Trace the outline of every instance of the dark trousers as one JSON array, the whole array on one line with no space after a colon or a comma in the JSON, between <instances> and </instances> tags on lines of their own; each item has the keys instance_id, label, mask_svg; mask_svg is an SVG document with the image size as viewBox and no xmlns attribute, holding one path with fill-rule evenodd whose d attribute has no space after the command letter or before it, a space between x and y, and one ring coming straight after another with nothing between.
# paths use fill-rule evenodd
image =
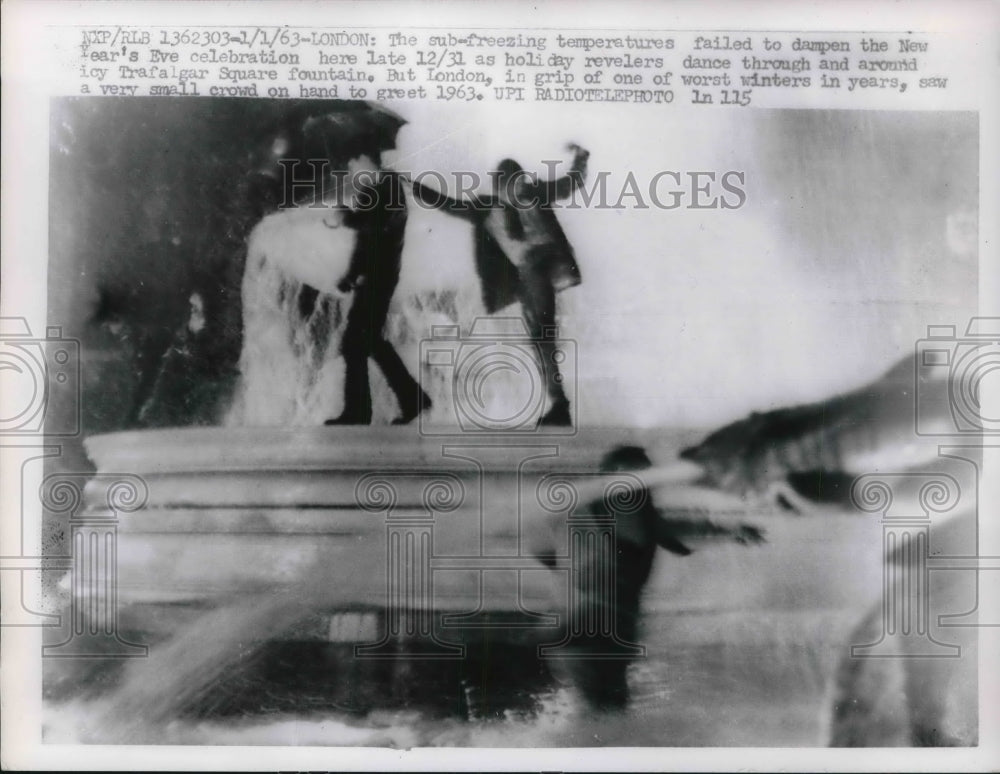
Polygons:
<instances>
[{"instance_id":1,"label":"dark trousers","mask_svg":"<svg viewBox=\"0 0 1000 774\"><path fill-rule=\"evenodd\" d=\"M420 411L422 391L391 344L385 339L383 331L395 286L384 287L374 284L366 284L356 289L354 301L348 313L346 326L341 343L341 351L345 360L344 410L341 415L358 423L370 423L372 415L372 403L367 358L372 358L384 374L404 415L415 415Z\"/></svg>"},{"instance_id":2,"label":"dark trousers","mask_svg":"<svg viewBox=\"0 0 1000 774\"><path fill-rule=\"evenodd\" d=\"M571 619L575 616L577 621L614 621L614 641L631 645L638 642L641 594L650 574L656 549L655 544L637 545L619 538L613 567L591 567L578 575L580 579L611 575L614 579L614 599L609 608L607 599L591 597L596 590L592 587L578 587L578 608L570 611ZM569 665L575 680L584 698L593 708L613 710L626 706L629 699L627 668L632 658L608 658L609 640L606 631L595 635L584 633L574 638L571 645L576 655Z\"/></svg>"},{"instance_id":3,"label":"dark trousers","mask_svg":"<svg viewBox=\"0 0 1000 774\"><path fill-rule=\"evenodd\" d=\"M535 340L543 376L548 394L554 403L567 401L555 355L557 348L557 340L554 335L556 323L556 306L555 291L549 276L544 268L544 264L528 266L520 272L520 299L522 304L523 316L531 338Z\"/></svg>"}]
</instances>

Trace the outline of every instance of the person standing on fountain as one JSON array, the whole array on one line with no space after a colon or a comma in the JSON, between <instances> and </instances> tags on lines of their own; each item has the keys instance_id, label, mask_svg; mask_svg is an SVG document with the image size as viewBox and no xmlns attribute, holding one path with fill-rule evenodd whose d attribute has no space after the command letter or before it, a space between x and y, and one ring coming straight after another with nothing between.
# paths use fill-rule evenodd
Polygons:
<instances>
[{"instance_id":1,"label":"person standing on fountain","mask_svg":"<svg viewBox=\"0 0 1000 774\"><path fill-rule=\"evenodd\" d=\"M537 181L512 159L503 160L493 174L493 195L457 201L414 181L413 194L424 204L467 219L474 224L476 260L486 311L491 314L517 301L521 301L524 319L531 337L535 341L550 403L549 409L540 420L539 425L571 426L570 407L556 359L556 292L581 284L581 277L572 248L552 210L553 202L569 197L583 183L589 152L572 143L567 148L575 154L571 171L561 178L544 182Z\"/></svg>"},{"instance_id":2,"label":"person standing on fountain","mask_svg":"<svg viewBox=\"0 0 1000 774\"><path fill-rule=\"evenodd\" d=\"M399 404L400 414L392 424L407 424L431 405L431 399L410 374L399 355L383 333L391 300L399 279L406 218L406 212L400 175L381 168L379 151L357 153L347 164L347 180L355 189L344 216L344 223L357 231L357 240L347 272L338 283L339 291L354 294L341 344L341 352L345 361L344 406L340 416L326 421L327 425L371 424L372 404L368 366L369 357L380 367Z\"/></svg>"}]
</instances>

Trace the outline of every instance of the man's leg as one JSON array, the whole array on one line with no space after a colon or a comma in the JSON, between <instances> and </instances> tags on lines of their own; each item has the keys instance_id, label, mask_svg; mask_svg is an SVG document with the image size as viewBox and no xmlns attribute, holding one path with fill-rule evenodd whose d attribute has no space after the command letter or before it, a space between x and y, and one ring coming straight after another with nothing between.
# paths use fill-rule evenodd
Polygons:
<instances>
[{"instance_id":1,"label":"man's leg","mask_svg":"<svg viewBox=\"0 0 1000 774\"><path fill-rule=\"evenodd\" d=\"M584 644L577 651L568 665L577 688L584 699L592 709L603 711L621 710L628 706L629 699L629 690L627 678L628 659L610 659L600 654L593 655L589 653L588 646Z\"/></svg>"},{"instance_id":2,"label":"man's leg","mask_svg":"<svg viewBox=\"0 0 1000 774\"><path fill-rule=\"evenodd\" d=\"M370 424L372 416L372 408L368 367L368 359L371 349L371 338L370 313L372 308L371 295L367 288L363 286L355 291L355 298L348 313L347 322L341 342L341 352L345 361L345 372L343 402L343 409L340 416L326 421L326 425L355 424Z\"/></svg>"},{"instance_id":3,"label":"man's leg","mask_svg":"<svg viewBox=\"0 0 1000 774\"><path fill-rule=\"evenodd\" d=\"M345 352L344 406L341 414L337 419L328 420L326 424L370 424L372 416L372 410L367 357L366 353L353 353Z\"/></svg>"},{"instance_id":4,"label":"man's leg","mask_svg":"<svg viewBox=\"0 0 1000 774\"><path fill-rule=\"evenodd\" d=\"M431 407L431 399L413 378L393 346L384 338L380 336L372 343L372 357L381 369L396 397L400 408L400 416L394 420L393 424L406 424L413 420L420 412Z\"/></svg>"},{"instance_id":5,"label":"man's leg","mask_svg":"<svg viewBox=\"0 0 1000 774\"><path fill-rule=\"evenodd\" d=\"M524 318L530 335L535 340L543 376L551 403L549 410L540 420L540 425L570 425L572 421L569 410L569 403L562 384L562 379L556 360L557 342L552 334L556 324L556 304L554 288L547 277L529 269L521 273L521 298Z\"/></svg>"},{"instance_id":6,"label":"man's leg","mask_svg":"<svg viewBox=\"0 0 1000 774\"><path fill-rule=\"evenodd\" d=\"M397 400L401 414L394 420L394 424L405 424L412 421L421 411L431 407L431 400L409 373L404 363L390 342L385 339L383 332L391 301L395 288L395 282L387 286L372 285L369 290L371 301L368 318L369 332L369 354L382 371Z\"/></svg>"}]
</instances>

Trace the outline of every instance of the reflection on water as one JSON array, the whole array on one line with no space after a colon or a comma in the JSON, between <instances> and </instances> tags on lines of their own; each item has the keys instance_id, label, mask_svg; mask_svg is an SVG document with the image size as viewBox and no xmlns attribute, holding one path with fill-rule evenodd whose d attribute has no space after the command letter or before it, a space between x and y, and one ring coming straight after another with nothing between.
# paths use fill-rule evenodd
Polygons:
<instances>
[{"instance_id":1,"label":"reflection on water","mask_svg":"<svg viewBox=\"0 0 1000 774\"><path fill-rule=\"evenodd\" d=\"M532 649L501 645L471 649L463 662L352 662L343 647L318 643L254 648L244 640L252 632L239 622L216 619L212 627L192 625L186 647L166 648L168 657L200 665L179 682L161 661L139 690L131 687L123 714L120 691L89 699L72 690L60 691L50 668L45 741L125 741L188 744L258 744L412 746L823 745L829 680L848 643L850 630L879 592L879 527L868 520L833 512L811 517L771 516L765 525L769 542L760 548L706 544L684 559L660 555L646 594L642 641L648 652L628 670L633 700L626 711L597 715L580 701L559 662L538 662ZM228 642L223 668L212 662L212 643ZM93 681L114 685L113 669ZM211 673L209 685L191 685ZM185 706L174 714L163 709Z\"/></svg>"},{"instance_id":2,"label":"reflection on water","mask_svg":"<svg viewBox=\"0 0 1000 774\"><path fill-rule=\"evenodd\" d=\"M223 694L229 701L240 686L231 684L184 717L132 729L135 742L177 744L369 745L402 748L421 746L702 746L823 745L825 685L843 646L843 634L853 622L848 615L822 614L764 622L753 633L732 614L691 616L698 620L677 622L661 616L650 624L649 639L669 628L684 630L665 637L649 649L649 657L629 667L633 701L626 711L596 715L579 700L572 687L539 674L530 679L532 657L521 654L524 683L519 690L531 692L530 702L508 694L508 707L479 718L468 716L462 704L460 683L447 684L426 674L405 686L412 697L400 707L357 712L350 708L310 707L322 690L295 677L283 687L301 689L298 709L293 709L266 686L255 694L261 705L235 713L213 704ZM77 700L50 705L46 727L46 742L96 741L107 736L99 730L83 731L84 719L104 711L101 700L88 702ZM729 631L729 641L716 639Z\"/></svg>"}]
</instances>

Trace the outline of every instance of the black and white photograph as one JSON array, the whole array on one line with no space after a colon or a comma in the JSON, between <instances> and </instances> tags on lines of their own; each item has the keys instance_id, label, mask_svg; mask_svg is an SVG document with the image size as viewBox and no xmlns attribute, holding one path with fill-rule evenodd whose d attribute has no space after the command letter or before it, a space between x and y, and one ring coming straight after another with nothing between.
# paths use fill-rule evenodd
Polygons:
<instances>
[{"instance_id":1,"label":"black and white photograph","mask_svg":"<svg viewBox=\"0 0 1000 774\"><path fill-rule=\"evenodd\" d=\"M212 26L80 24L65 36L74 90L38 95L35 144L48 150L33 172L47 207L15 222L5 172L4 227L44 244L42 318L8 280L22 260L5 246L0 371L5 391L0 453L4 460L4 520L4 635L33 638L40 747L228 748L253 758L253 748L578 750L561 768L588 767L585 748L771 749L990 748L997 561L987 486L996 458L1000 309L988 295L985 191L988 122L975 103L934 110L943 34L908 30L700 32L677 22L626 31L605 6L601 24L412 27L317 20L315 27ZM679 765L628 757L602 767ZM783 89L803 95L795 106L766 102ZM14 154L5 99L4 166Z\"/></svg>"}]
</instances>

